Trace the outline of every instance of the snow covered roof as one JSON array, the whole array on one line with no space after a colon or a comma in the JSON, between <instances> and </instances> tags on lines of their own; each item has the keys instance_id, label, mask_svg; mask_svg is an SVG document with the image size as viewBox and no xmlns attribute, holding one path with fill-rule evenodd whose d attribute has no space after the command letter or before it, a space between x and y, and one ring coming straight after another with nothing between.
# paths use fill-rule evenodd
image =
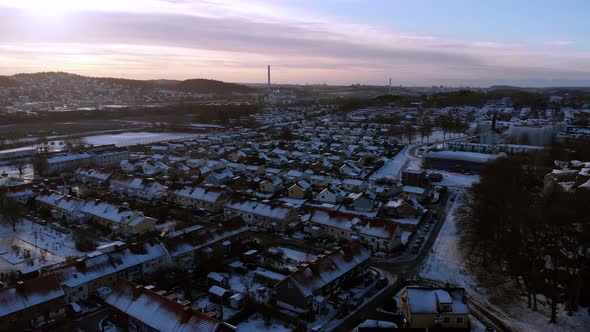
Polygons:
<instances>
[{"instance_id":1,"label":"snow covered roof","mask_svg":"<svg viewBox=\"0 0 590 332\"><path fill-rule=\"evenodd\" d=\"M351 242L350 244L336 248L332 251L328 252L324 255L320 255L315 261L309 264L303 264L297 271L290 275L290 278L298 284L298 288L303 292L304 296L309 296L321 289L326 285L349 272L360 264L369 259L371 253L358 242Z\"/></svg>"},{"instance_id":2,"label":"snow covered roof","mask_svg":"<svg viewBox=\"0 0 590 332\"><path fill-rule=\"evenodd\" d=\"M122 280L117 285L113 291L105 300L107 304L142 322L157 331L170 332L209 331L213 332L217 330L220 324L218 320L201 313L195 312L179 303L155 292L134 284L128 281Z\"/></svg>"},{"instance_id":3,"label":"snow covered roof","mask_svg":"<svg viewBox=\"0 0 590 332\"><path fill-rule=\"evenodd\" d=\"M439 304L451 304L452 311L449 313L458 314L469 314L470 310L467 303L463 302L465 295L464 289L460 288L444 289L431 288L413 287L407 287L406 290L408 304L411 313L440 313Z\"/></svg>"},{"instance_id":4,"label":"snow covered roof","mask_svg":"<svg viewBox=\"0 0 590 332\"><path fill-rule=\"evenodd\" d=\"M212 227L202 228L165 239L165 242L169 252L172 257L177 257L192 251L199 250L219 241L223 241L236 235L249 230L249 228L243 224L231 225L226 224L222 227Z\"/></svg>"},{"instance_id":5,"label":"snow covered roof","mask_svg":"<svg viewBox=\"0 0 590 332\"><path fill-rule=\"evenodd\" d=\"M261 202L248 200L249 201L235 201L227 203L225 206L227 209L231 209L262 216L277 219L286 219L289 215L295 211L292 207L283 205L276 205L264 203Z\"/></svg>"},{"instance_id":6,"label":"snow covered roof","mask_svg":"<svg viewBox=\"0 0 590 332\"><path fill-rule=\"evenodd\" d=\"M188 186L181 189L173 191L173 194L197 200L206 202L213 203L217 202L220 198L224 197L224 193L220 191L199 187L188 187Z\"/></svg>"},{"instance_id":7,"label":"snow covered roof","mask_svg":"<svg viewBox=\"0 0 590 332\"><path fill-rule=\"evenodd\" d=\"M75 171L75 175L79 175L88 177L93 178L100 181L106 181L113 173L113 171L108 169L100 168L93 168L84 166L79 168Z\"/></svg>"},{"instance_id":8,"label":"snow covered roof","mask_svg":"<svg viewBox=\"0 0 590 332\"><path fill-rule=\"evenodd\" d=\"M211 287L209 287L211 288L207 291L211 294L221 297L222 297L229 291L226 289L215 285Z\"/></svg>"},{"instance_id":9,"label":"snow covered roof","mask_svg":"<svg viewBox=\"0 0 590 332\"><path fill-rule=\"evenodd\" d=\"M63 285L72 288L120 271L142 264L149 261L166 256L166 250L160 243L153 241L137 243L124 246L107 253L101 254L84 259L80 259L74 263L55 269L60 276Z\"/></svg>"},{"instance_id":10,"label":"snow covered roof","mask_svg":"<svg viewBox=\"0 0 590 332\"><path fill-rule=\"evenodd\" d=\"M388 240L395 236L397 224L393 222L383 221L374 219L364 218L360 216L346 213L331 211L318 208L314 208L311 212L309 222L325 226L338 228L344 230L357 233L368 236L382 238Z\"/></svg>"},{"instance_id":11,"label":"snow covered roof","mask_svg":"<svg viewBox=\"0 0 590 332\"><path fill-rule=\"evenodd\" d=\"M474 152L456 151L432 151L426 153L425 156L426 158L437 159L446 159L462 161L466 161L478 163L488 163L493 161L497 159L499 155L479 153Z\"/></svg>"},{"instance_id":12,"label":"snow covered roof","mask_svg":"<svg viewBox=\"0 0 590 332\"><path fill-rule=\"evenodd\" d=\"M53 300L66 296L55 275L48 275L40 277L25 281L13 288L6 288L0 289L0 317L1 317Z\"/></svg>"}]
</instances>

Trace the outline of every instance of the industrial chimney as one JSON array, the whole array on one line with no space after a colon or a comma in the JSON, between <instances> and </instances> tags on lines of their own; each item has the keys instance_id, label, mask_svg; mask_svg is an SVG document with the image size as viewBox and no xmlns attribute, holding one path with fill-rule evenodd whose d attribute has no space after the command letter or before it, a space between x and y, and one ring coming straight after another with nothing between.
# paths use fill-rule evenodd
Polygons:
<instances>
[{"instance_id":1,"label":"industrial chimney","mask_svg":"<svg viewBox=\"0 0 590 332\"><path fill-rule=\"evenodd\" d=\"M269 64L268 66L268 93L267 91L269 98L271 94L271 69Z\"/></svg>"}]
</instances>

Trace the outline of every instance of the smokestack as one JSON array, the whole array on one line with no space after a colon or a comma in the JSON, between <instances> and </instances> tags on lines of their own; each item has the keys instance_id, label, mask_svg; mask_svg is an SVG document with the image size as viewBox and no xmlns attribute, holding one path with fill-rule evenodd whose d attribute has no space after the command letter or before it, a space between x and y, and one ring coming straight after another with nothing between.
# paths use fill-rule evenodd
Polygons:
<instances>
[{"instance_id":1,"label":"smokestack","mask_svg":"<svg viewBox=\"0 0 590 332\"><path fill-rule=\"evenodd\" d=\"M271 69L269 64L268 66L268 96L272 95L271 94Z\"/></svg>"},{"instance_id":2,"label":"smokestack","mask_svg":"<svg viewBox=\"0 0 590 332\"><path fill-rule=\"evenodd\" d=\"M392 84L392 80L393 79L389 78L389 85L388 94L391 95Z\"/></svg>"}]
</instances>

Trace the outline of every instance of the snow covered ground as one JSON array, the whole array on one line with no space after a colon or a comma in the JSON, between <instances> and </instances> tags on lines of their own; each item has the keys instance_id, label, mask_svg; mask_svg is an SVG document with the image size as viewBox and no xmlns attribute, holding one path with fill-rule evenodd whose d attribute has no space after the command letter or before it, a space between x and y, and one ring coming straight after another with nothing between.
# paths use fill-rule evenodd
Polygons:
<instances>
[{"instance_id":1,"label":"snow covered ground","mask_svg":"<svg viewBox=\"0 0 590 332\"><path fill-rule=\"evenodd\" d=\"M297 250L285 247L272 247L268 249L274 251L281 251L284 253L284 257L293 261L298 262L304 262L312 260L316 260L317 256L310 253L306 253L302 251Z\"/></svg>"},{"instance_id":2,"label":"snow covered ground","mask_svg":"<svg viewBox=\"0 0 590 332\"><path fill-rule=\"evenodd\" d=\"M484 304L492 306L502 314L502 319L511 326L515 327L519 331L590 331L590 317L586 309L582 308L575 312L571 318L566 313L561 306L558 311L557 324L548 324L549 318L549 306L540 306L538 313L527 308L523 298L510 305L494 305L489 303L493 292L479 287L476 278L467 271L466 261L458 246L460 232L456 222L457 210L461 203L461 190L458 195L450 208L444 224L433 247L433 252L424 263L420 272L421 277L440 281L447 280L452 284L464 288L471 297L477 299Z\"/></svg>"},{"instance_id":3,"label":"snow covered ground","mask_svg":"<svg viewBox=\"0 0 590 332\"><path fill-rule=\"evenodd\" d=\"M293 326L285 327L285 324L279 321L275 320L272 321L270 326L266 326L263 318L255 315L247 320L237 325L239 331L244 332L270 331L277 332L285 332L292 331Z\"/></svg>"},{"instance_id":4,"label":"snow covered ground","mask_svg":"<svg viewBox=\"0 0 590 332\"><path fill-rule=\"evenodd\" d=\"M92 144L96 146L112 144L119 146L127 146L139 144L147 144L171 140L186 139L200 137L203 135L190 133L178 133L170 132L164 133L142 132L127 132L129 133L112 134L89 136L82 139L86 144Z\"/></svg>"}]
</instances>

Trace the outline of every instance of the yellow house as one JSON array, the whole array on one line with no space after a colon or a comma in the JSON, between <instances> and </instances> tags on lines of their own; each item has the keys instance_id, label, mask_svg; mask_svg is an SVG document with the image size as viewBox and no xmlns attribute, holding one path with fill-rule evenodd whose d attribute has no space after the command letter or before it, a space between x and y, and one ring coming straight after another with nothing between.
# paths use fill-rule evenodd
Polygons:
<instances>
[{"instance_id":1,"label":"yellow house","mask_svg":"<svg viewBox=\"0 0 590 332\"><path fill-rule=\"evenodd\" d=\"M310 192L311 184L303 180L301 180L294 184L288 188L288 197L293 198L301 199L306 198L310 195Z\"/></svg>"},{"instance_id":2,"label":"yellow house","mask_svg":"<svg viewBox=\"0 0 590 332\"><path fill-rule=\"evenodd\" d=\"M464 329L469 328L469 317L470 309L466 299L465 290L462 288L439 288L417 287L405 287L400 298L400 303L404 319L404 327L411 328L442 328L449 329L456 328Z\"/></svg>"}]
</instances>

